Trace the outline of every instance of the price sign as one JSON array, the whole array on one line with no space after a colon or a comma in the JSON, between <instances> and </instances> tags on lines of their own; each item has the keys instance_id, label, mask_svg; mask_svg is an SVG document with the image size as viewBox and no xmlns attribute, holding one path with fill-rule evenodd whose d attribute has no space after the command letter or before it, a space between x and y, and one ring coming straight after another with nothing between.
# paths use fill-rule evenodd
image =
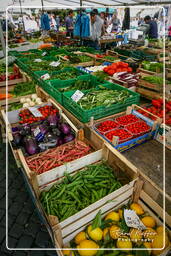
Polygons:
<instances>
[{"instance_id":1,"label":"price sign","mask_svg":"<svg viewBox=\"0 0 171 256\"><path fill-rule=\"evenodd\" d=\"M42 56L44 56L48 53L46 52L44 52L43 51Z\"/></svg>"},{"instance_id":2,"label":"price sign","mask_svg":"<svg viewBox=\"0 0 171 256\"><path fill-rule=\"evenodd\" d=\"M146 227L142 222L134 210L132 210L124 209L124 218L126 223L128 227L131 227L136 228L142 230L146 229Z\"/></svg>"},{"instance_id":3,"label":"price sign","mask_svg":"<svg viewBox=\"0 0 171 256\"><path fill-rule=\"evenodd\" d=\"M42 115L38 109L34 107L28 107L28 108L32 114L36 117L42 117Z\"/></svg>"},{"instance_id":4,"label":"price sign","mask_svg":"<svg viewBox=\"0 0 171 256\"><path fill-rule=\"evenodd\" d=\"M42 59L35 59L34 62L42 62Z\"/></svg>"},{"instance_id":5,"label":"price sign","mask_svg":"<svg viewBox=\"0 0 171 256\"><path fill-rule=\"evenodd\" d=\"M61 63L60 62L56 62L54 61L52 62L48 65L55 67L59 66Z\"/></svg>"},{"instance_id":6,"label":"price sign","mask_svg":"<svg viewBox=\"0 0 171 256\"><path fill-rule=\"evenodd\" d=\"M40 77L44 80L46 80L50 78L50 75L47 73L43 75Z\"/></svg>"},{"instance_id":7,"label":"price sign","mask_svg":"<svg viewBox=\"0 0 171 256\"><path fill-rule=\"evenodd\" d=\"M83 97L84 93L80 92L82 91L77 90L71 97L73 101L77 102Z\"/></svg>"}]
</instances>

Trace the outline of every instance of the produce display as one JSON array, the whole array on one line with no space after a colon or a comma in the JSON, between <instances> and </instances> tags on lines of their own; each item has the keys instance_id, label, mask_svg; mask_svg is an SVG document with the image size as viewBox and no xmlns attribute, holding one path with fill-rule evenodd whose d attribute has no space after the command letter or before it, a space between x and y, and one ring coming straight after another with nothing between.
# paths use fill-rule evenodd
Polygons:
<instances>
[{"instance_id":1,"label":"produce display","mask_svg":"<svg viewBox=\"0 0 171 256\"><path fill-rule=\"evenodd\" d=\"M118 123L113 120L106 120L108 121L103 121L103 122L97 125L96 126L97 130L102 134L110 130L118 127L119 125Z\"/></svg>"},{"instance_id":2,"label":"produce display","mask_svg":"<svg viewBox=\"0 0 171 256\"><path fill-rule=\"evenodd\" d=\"M83 142L75 139L74 141L65 144L56 148L50 149L42 153L37 154L36 156L37 157L33 156L26 157L26 161L30 169L38 174L44 173L45 172L49 170L62 165L68 162L75 160L84 156L91 152L91 148ZM65 137L65 142L70 137Z\"/></svg>"},{"instance_id":3,"label":"produce display","mask_svg":"<svg viewBox=\"0 0 171 256\"><path fill-rule=\"evenodd\" d=\"M157 116L163 120L164 123L164 113L165 115L165 124L169 125L170 127L171 125L171 101L166 101L165 104L165 111L164 108L163 103L163 99L154 99L156 100L152 100L151 104L149 104L151 105L143 108L145 109L151 113ZM148 117L149 117L149 115L148 113L143 111L144 110L139 110L140 113ZM151 116L151 119L155 120L156 118L153 116Z\"/></svg>"},{"instance_id":4,"label":"produce display","mask_svg":"<svg viewBox=\"0 0 171 256\"><path fill-rule=\"evenodd\" d=\"M105 135L104 136L112 142L114 137L116 136L119 137L119 143L121 143L129 140L133 137L131 133L130 132L123 128L119 128L117 129L112 130L109 132L105 133Z\"/></svg>"},{"instance_id":5,"label":"produce display","mask_svg":"<svg viewBox=\"0 0 171 256\"><path fill-rule=\"evenodd\" d=\"M118 142L119 144L129 140L133 138L134 137L135 138L141 136L146 133L148 133L151 129L151 128L147 123L136 116L132 114L127 114L129 115L124 115L111 120L110 119L102 122L95 125L95 129L106 138L111 142L113 142L113 139L115 136L119 138Z\"/></svg>"},{"instance_id":6,"label":"produce display","mask_svg":"<svg viewBox=\"0 0 171 256\"><path fill-rule=\"evenodd\" d=\"M80 72L76 69L72 68L74 69L71 69L67 71L62 71L61 69L61 72L57 74L54 74L50 75L50 78L46 80L52 79L67 80L75 78L79 75Z\"/></svg>"},{"instance_id":7,"label":"produce display","mask_svg":"<svg viewBox=\"0 0 171 256\"><path fill-rule=\"evenodd\" d=\"M47 191L43 191L40 196L40 200L44 209L48 215L53 215L58 217L60 222L62 221L78 212L97 201L103 197L116 190L122 186L120 182L116 178L113 170L106 163L100 162L100 163L89 165L87 167L73 175L65 174L67 176L59 183L54 185Z\"/></svg>"},{"instance_id":8,"label":"produce display","mask_svg":"<svg viewBox=\"0 0 171 256\"><path fill-rule=\"evenodd\" d=\"M158 72L158 73L163 72L163 63L154 62L144 61L142 63L142 67L147 70L149 71Z\"/></svg>"},{"instance_id":9,"label":"produce display","mask_svg":"<svg viewBox=\"0 0 171 256\"><path fill-rule=\"evenodd\" d=\"M71 64L72 62L72 64L86 62L92 61L92 58L88 56L84 55L80 55L72 53L70 53L70 54L65 56L65 58L69 60Z\"/></svg>"},{"instance_id":10,"label":"produce display","mask_svg":"<svg viewBox=\"0 0 171 256\"><path fill-rule=\"evenodd\" d=\"M128 85L128 87L136 86L138 85L139 77L140 77L139 74L132 74L126 71L124 72L119 72L114 74L113 77L114 78L122 81L127 83Z\"/></svg>"},{"instance_id":11,"label":"produce display","mask_svg":"<svg viewBox=\"0 0 171 256\"><path fill-rule=\"evenodd\" d=\"M160 226L156 223L156 219L150 215L148 211L145 211L141 205L137 203L129 203L124 205L120 208L112 211L103 217L100 210L93 220L92 223L83 230L78 233L70 243L71 248L77 248L77 250L72 251L73 255L78 256L84 256L107 255L111 256L136 255L140 255L147 256L151 254L154 255L159 255L168 247L170 242L168 233L164 226ZM144 229L139 229L135 226L133 227L129 227L126 222L124 215L125 210L129 210L133 210L144 225ZM64 249L64 255L70 255L72 249L68 248L68 252ZM111 248L111 250L105 250L105 248ZM163 237L165 231L165 242ZM100 248L102 250L97 250Z\"/></svg>"},{"instance_id":12,"label":"produce display","mask_svg":"<svg viewBox=\"0 0 171 256\"><path fill-rule=\"evenodd\" d=\"M20 120L22 121L19 121L20 125L16 125L12 127L13 143L16 147L24 147L25 154L32 155L48 149L48 148L52 148L74 140L75 136L69 124L65 123L61 118L60 114L58 112L54 107L49 105L45 105L36 109L42 115L39 117L37 117L31 113L31 110L27 109L23 109L19 112Z\"/></svg>"},{"instance_id":13,"label":"produce display","mask_svg":"<svg viewBox=\"0 0 171 256\"><path fill-rule=\"evenodd\" d=\"M119 62L112 63L112 64L104 68L103 71L107 73L108 75L112 76L116 73L123 72L132 72L132 68L130 67L129 67L128 63L122 62L119 61Z\"/></svg>"},{"instance_id":14,"label":"produce display","mask_svg":"<svg viewBox=\"0 0 171 256\"><path fill-rule=\"evenodd\" d=\"M150 126L145 123L147 122L141 121L131 124L127 125L125 128L135 136L135 137L140 136L143 134L144 134L150 131L151 129L151 127Z\"/></svg>"},{"instance_id":15,"label":"produce display","mask_svg":"<svg viewBox=\"0 0 171 256\"><path fill-rule=\"evenodd\" d=\"M108 66L106 65L98 65L100 66L96 66L86 67L86 71L87 70L91 72L94 72L103 71L104 68Z\"/></svg>"},{"instance_id":16,"label":"produce display","mask_svg":"<svg viewBox=\"0 0 171 256\"><path fill-rule=\"evenodd\" d=\"M118 124L122 126L125 126L129 124L134 123L140 120L139 118L132 114L127 114L129 115L124 115L119 117L115 119Z\"/></svg>"},{"instance_id":17,"label":"produce display","mask_svg":"<svg viewBox=\"0 0 171 256\"><path fill-rule=\"evenodd\" d=\"M8 111L16 110L18 109L30 107L34 107L33 106L42 104L42 102L41 98L40 98L35 94L30 95L32 96L26 97L21 97L19 102L15 102L10 104L8 108Z\"/></svg>"},{"instance_id":18,"label":"produce display","mask_svg":"<svg viewBox=\"0 0 171 256\"><path fill-rule=\"evenodd\" d=\"M78 105L79 104L81 108L88 110L99 106L104 106L108 107L112 105L113 104L120 103L124 103L130 96L129 92L128 91L120 90L122 91L115 90L111 90L101 86L100 89L102 90L94 90L87 93L78 101Z\"/></svg>"},{"instance_id":19,"label":"produce display","mask_svg":"<svg viewBox=\"0 0 171 256\"><path fill-rule=\"evenodd\" d=\"M142 79L150 83L155 84L163 85L164 81L163 82L163 77L155 76L144 76Z\"/></svg>"},{"instance_id":20,"label":"produce display","mask_svg":"<svg viewBox=\"0 0 171 256\"><path fill-rule=\"evenodd\" d=\"M109 80L110 79L108 75L106 75L108 74L103 71L96 71L92 74L95 75L100 83L101 83L105 80Z\"/></svg>"},{"instance_id":21,"label":"produce display","mask_svg":"<svg viewBox=\"0 0 171 256\"><path fill-rule=\"evenodd\" d=\"M20 79L22 77L18 69L17 69L13 67L8 67L8 78L9 82L11 80ZM7 66L3 65L1 66L0 67L0 82L5 81L6 81L6 67Z\"/></svg>"},{"instance_id":22,"label":"produce display","mask_svg":"<svg viewBox=\"0 0 171 256\"><path fill-rule=\"evenodd\" d=\"M74 90L87 90L91 89L98 84L93 80L91 76L88 77L85 78L87 79L79 79L79 78L73 83L68 86L61 88L57 89L61 92L64 92Z\"/></svg>"},{"instance_id":23,"label":"produce display","mask_svg":"<svg viewBox=\"0 0 171 256\"><path fill-rule=\"evenodd\" d=\"M35 93L36 92L36 88L34 82L25 82L21 83L17 83L14 88L12 92L11 92L15 97L28 95L31 94Z\"/></svg>"}]
</instances>

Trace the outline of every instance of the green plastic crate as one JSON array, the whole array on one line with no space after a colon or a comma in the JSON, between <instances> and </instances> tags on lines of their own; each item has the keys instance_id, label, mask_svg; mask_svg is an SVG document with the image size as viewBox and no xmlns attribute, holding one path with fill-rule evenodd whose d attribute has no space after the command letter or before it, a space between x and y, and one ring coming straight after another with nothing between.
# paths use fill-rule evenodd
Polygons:
<instances>
[{"instance_id":1,"label":"green plastic crate","mask_svg":"<svg viewBox=\"0 0 171 256\"><path fill-rule=\"evenodd\" d=\"M56 81L55 85L49 83L49 85L47 82L46 86L43 87L47 89L45 90L49 90L50 95L57 101L61 104L63 105L63 96L64 92L61 92L59 89L74 85L77 80L87 81L89 78L92 84L92 88L95 87L97 87L98 83L97 78L89 74L86 74L84 75L79 76L75 79L63 81L63 83L59 82Z\"/></svg>"},{"instance_id":2,"label":"green plastic crate","mask_svg":"<svg viewBox=\"0 0 171 256\"><path fill-rule=\"evenodd\" d=\"M95 120L111 115L121 112L126 110L127 106L129 106L133 104L139 104L140 99L140 95L137 93L127 89L119 85L110 83L109 82L103 85L103 86L110 89L117 90L121 90L128 91L131 96L132 94L132 97L127 99L125 103L120 103L114 104L109 107L105 107L103 106L94 108L90 110L85 110L81 108L78 104L71 99L71 97L75 91L71 91L63 93L63 103L64 107L80 120L81 122L86 123L90 121L91 117L94 117ZM87 93L91 90L83 91L83 93Z\"/></svg>"}]
</instances>

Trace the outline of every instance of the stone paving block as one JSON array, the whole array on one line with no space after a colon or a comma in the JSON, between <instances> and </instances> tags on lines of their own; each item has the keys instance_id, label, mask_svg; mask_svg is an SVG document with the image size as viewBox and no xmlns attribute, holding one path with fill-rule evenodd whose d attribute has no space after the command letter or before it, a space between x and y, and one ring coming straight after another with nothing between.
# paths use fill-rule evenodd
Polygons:
<instances>
[{"instance_id":1,"label":"stone paving block","mask_svg":"<svg viewBox=\"0 0 171 256\"><path fill-rule=\"evenodd\" d=\"M16 216L19 214L22 209L22 204L18 203L20 202L16 202L14 203L13 203L9 209L9 213L11 213Z\"/></svg>"},{"instance_id":2,"label":"stone paving block","mask_svg":"<svg viewBox=\"0 0 171 256\"><path fill-rule=\"evenodd\" d=\"M5 227L1 226L0 227L0 243L2 243L5 238L6 232L6 231Z\"/></svg>"},{"instance_id":3,"label":"stone paving block","mask_svg":"<svg viewBox=\"0 0 171 256\"><path fill-rule=\"evenodd\" d=\"M0 220L4 215L5 217L5 209L0 208Z\"/></svg>"},{"instance_id":4,"label":"stone paving block","mask_svg":"<svg viewBox=\"0 0 171 256\"><path fill-rule=\"evenodd\" d=\"M22 234L23 230L23 227L17 223L15 223L12 227L9 232L9 235L13 237L18 239Z\"/></svg>"},{"instance_id":5,"label":"stone paving block","mask_svg":"<svg viewBox=\"0 0 171 256\"><path fill-rule=\"evenodd\" d=\"M5 227L6 227L6 216L4 215L2 219L0 221L0 226Z\"/></svg>"},{"instance_id":6,"label":"stone paving block","mask_svg":"<svg viewBox=\"0 0 171 256\"><path fill-rule=\"evenodd\" d=\"M49 238L49 234L46 232L41 232L43 231L40 232L37 234L35 244L36 242L37 247L46 248L47 248L47 245L49 245L48 242Z\"/></svg>"},{"instance_id":7,"label":"stone paving block","mask_svg":"<svg viewBox=\"0 0 171 256\"><path fill-rule=\"evenodd\" d=\"M27 251L18 251L14 252L13 256L27 256L28 255Z\"/></svg>"},{"instance_id":8,"label":"stone paving block","mask_svg":"<svg viewBox=\"0 0 171 256\"><path fill-rule=\"evenodd\" d=\"M28 222L30 217L31 217L30 214L26 213L22 211L21 211L17 218L16 219L16 223L19 223L20 225L24 225Z\"/></svg>"},{"instance_id":9,"label":"stone paving block","mask_svg":"<svg viewBox=\"0 0 171 256\"><path fill-rule=\"evenodd\" d=\"M17 245L17 248L31 248L34 240L34 238L28 235L23 235L20 239Z\"/></svg>"},{"instance_id":10,"label":"stone paving block","mask_svg":"<svg viewBox=\"0 0 171 256\"><path fill-rule=\"evenodd\" d=\"M4 197L6 192L4 188L2 187L0 187L0 199Z\"/></svg>"},{"instance_id":11,"label":"stone paving block","mask_svg":"<svg viewBox=\"0 0 171 256\"><path fill-rule=\"evenodd\" d=\"M16 198L17 193L16 189L11 188L9 189L8 190L8 198Z\"/></svg>"},{"instance_id":12,"label":"stone paving block","mask_svg":"<svg viewBox=\"0 0 171 256\"><path fill-rule=\"evenodd\" d=\"M8 225L10 228L13 224L16 218L17 217L8 213Z\"/></svg>"},{"instance_id":13,"label":"stone paving block","mask_svg":"<svg viewBox=\"0 0 171 256\"><path fill-rule=\"evenodd\" d=\"M8 250L6 247L6 241L4 241L1 247L0 251L1 251L7 254L8 255L10 255L14 252L12 250Z\"/></svg>"},{"instance_id":14,"label":"stone paving block","mask_svg":"<svg viewBox=\"0 0 171 256\"><path fill-rule=\"evenodd\" d=\"M14 238L10 237L8 237L8 247L11 248L16 248L16 246L18 242L18 240Z\"/></svg>"},{"instance_id":15,"label":"stone paving block","mask_svg":"<svg viewBox=\"0 0 171 256\"><path fill-rule=\"evenodd\" d=\"M36 223L29 221L31 222L29 222L27 227L25 227L25 229L24 233L27 234L31 235L31 236L35 237L40 230L40 224Z\"/></svg>"}]
</instances>

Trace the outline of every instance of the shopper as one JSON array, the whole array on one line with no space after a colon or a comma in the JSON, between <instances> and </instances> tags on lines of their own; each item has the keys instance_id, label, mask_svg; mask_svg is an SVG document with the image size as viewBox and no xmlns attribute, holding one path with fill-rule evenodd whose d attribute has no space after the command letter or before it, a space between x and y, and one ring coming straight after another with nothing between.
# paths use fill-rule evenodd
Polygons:
<instances>
[{"instance_id":1,"label":"shopper","mask_svg":"<svg viewBox=\"0 0 171 256\"><path fill-rule=\"evenodd\" d=\"M100 15L100 17L103 21L102 31L102 35L105 34L108 26L108 24L105 12L101 12Z\"/></svg>"},{"instance_id":2,"label":"shopper","mask_svg":"<svg viewBox=\"0 0 171 256\"><path fill-rule=\"evenodd\" d=\"M91 22L91 35L90 46L96 48L94 49L99 49L99 41L102 34L102 32L103 20L98 16L98 12L93 10L90 14Z\"/></svg>"},{"instance_id":3,"label":"shopper","mask_svg":"<svg viewBox=\"0 0 171 256\"><path fill-rule=\"evenodd\" d=\"M117 17L117 13L115 12L112 17L111 21L109 23L110 26L112 23L112 28L111 32L117 32L120 24L121 24L119 19Z\"/></svg>"},{"instance_id":4,"label":"shopper","mask_svg":"<svg viewBox=\"0 0 171 256\"><path fill-rule=\"evenodd\" d=\"M41 21L42 36L43 37L48 35L48 31L50 30L50 20L49 16L47 12L43 12L40 19Z\"/></svg>"},{"instance_id":5,"label":"shopper","mask_svg":"<svg viewBox=\"0 0 171 256\"><path fill-rule=\"evenodd\" d=\"M147 33L148 33L149 38L158 38L158 27L156 21L152 20L150 16L146 16L144 19L145 23L149 25L149 28Z\"/></svg>"},{"instance_id":6,"label":"shopper","mask_svg":"<svg viewBox=\"0 0 171 256\"><path fill-rule=\"evenodd\" d=\"M56 31L59 32L60 23L60 19L58 15L57 14L55 18L56 22Z\"/></svg>"},{"instance_id":7,"label":"shopper","mask_svg":"<svg viewBox=\"0 0 171 256\"><path fill-rule=\"evenodd\" d=\"M73 38L73 31L74 27L73 20L74 13L73 10L69 10L68 15L66 18L65 22L66 24L66 29L67 33L66 36L69 37Z\"/></svg>"}]
</instances>

